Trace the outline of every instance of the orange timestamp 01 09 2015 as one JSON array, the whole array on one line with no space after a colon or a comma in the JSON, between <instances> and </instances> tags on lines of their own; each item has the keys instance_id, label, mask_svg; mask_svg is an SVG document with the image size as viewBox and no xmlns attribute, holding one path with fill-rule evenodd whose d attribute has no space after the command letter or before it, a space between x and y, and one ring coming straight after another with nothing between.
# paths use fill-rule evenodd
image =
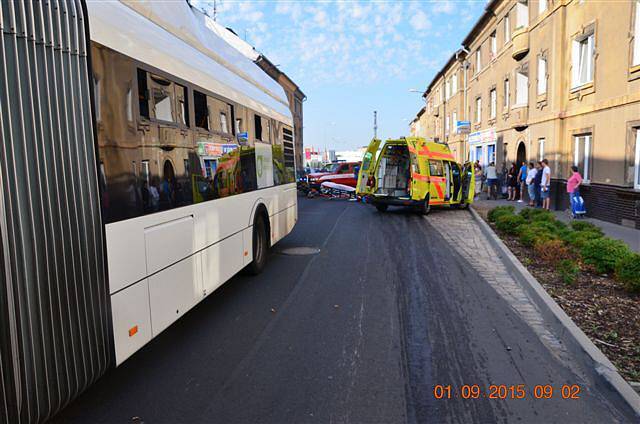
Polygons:
<instances>
[{"instance_id":1,"label":"orange timestamp 01 09 2015","mask_svg":"<svg viewBox=\"0 0 640 424\"><path fill-rule=\"evenodd\" d=\"M543 399L559 398L566 399L580 399L581 387L575 384L571 386L567 384L555 387L552 385L536 385L532 387L528 387L523 384L514 385L496 384L490 385L486 388L476 384L464 384L456 388L450 385L435 385L433 389L433 395L435 399L449 399L453 398L472 399L486 398L487 399L522 399L526 398Z\"/></svg>"}]
</instances>

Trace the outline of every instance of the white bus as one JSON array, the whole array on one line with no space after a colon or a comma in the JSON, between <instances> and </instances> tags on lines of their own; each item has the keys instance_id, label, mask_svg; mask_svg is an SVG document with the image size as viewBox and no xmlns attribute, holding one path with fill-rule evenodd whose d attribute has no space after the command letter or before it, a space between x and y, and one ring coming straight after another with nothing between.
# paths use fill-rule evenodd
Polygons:
<instances>
[{"instance_id":1,"label":"white bus","mask_svg":"<svg viewBox=\"0 0 640 424\"><path fill-rule=\"evenodd\" d=\"M216 25L211 19L184 3L140 2L88 2L91 37L91 55L94 84L103 219L105 223L106 249L116 363L120 363L240 270L247 266L257 274L264 265L267 249L291 231L297 217L292 121L284 90L253 63L216 36L207 26Z\"/></svg>"},{"instance_id":2,"label":"white bus","mask_svg":"<svg viewBox=\"0 0 640 424\"><path fill-rule=\"evenodd\" d=\"M297 219L293 125L287 97L282 87L220 37L217 24L184 1L163 2L62 0L54 2L2 2L0 6L1 64L0 75L0 128L4 137L0 157L0 227L3 283L0 299L0 381L3 391L0 413L11 422L40 421L52 415L98 378L110 366L120 364L243 268L257 274L264 267L268 248L292 231Z\"/></svg>"}]
</instances>

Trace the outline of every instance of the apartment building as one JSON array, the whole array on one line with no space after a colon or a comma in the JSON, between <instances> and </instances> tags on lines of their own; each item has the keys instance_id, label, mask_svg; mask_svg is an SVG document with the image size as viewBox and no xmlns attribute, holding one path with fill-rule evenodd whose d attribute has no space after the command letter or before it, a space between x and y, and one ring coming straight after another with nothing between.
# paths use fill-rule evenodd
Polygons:
<instances>
[{"instance_id":1,"label":"apartment building","mask_svg":"<svg viewBox=\"0 0 640 424\"><path fill-rule=\"evenodd\" d=\"M466 53L467 78L465 119L471 121L471 129L465 141L447 139L451 146L464 146L464 157L486 164L494 160L499 168L512 162L531 161L547 158L553 171L552 199L557 209L569 207L565 188L572 164L578 166L586 181L582 193L591 216L640 229L640 0L615 1L609 2L582 0L493 0L462 43ZM435 87L451 63L447 63L428 87ZM428 113L431 92L427 89L426 96Z\"/></svg>"},{"instance_id":2,"label":"apartment building","mask_svg":"<svg viewBox=\"0 0 640 424\"><path fill-rule=\"evenodd\" d=\"M423 94L423 98L426 105L423 112L420 126L423 132L422 136L439 142L448 143L457 160L462 161L466 155L464 146L465 138L458 130L458 123L463 117L465 108L464 83L464 67L466 54L461 50L452 55L444 67L436 76Z\"/></svg>"}]
</instances>

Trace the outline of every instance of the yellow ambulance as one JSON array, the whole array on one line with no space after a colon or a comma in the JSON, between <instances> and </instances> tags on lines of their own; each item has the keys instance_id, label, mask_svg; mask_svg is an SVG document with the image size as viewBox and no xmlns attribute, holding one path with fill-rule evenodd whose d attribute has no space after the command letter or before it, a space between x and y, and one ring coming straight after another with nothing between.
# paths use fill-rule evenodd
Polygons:
<instances>
[{"instance_id":1,"label":"yellow ambulance","mask_svg":"<svg viewBox=\"0 0 640 424\"><path fill-rule=\"evenodd\" d=\"M422 138L409 137L394 140L390 139L385 141L381 148L382 140L373 139L364 155L356 187L357 194L382 212L386 211L389 205L414 207L423 214L428 214L432 206L440 206L466 208L469 204L473 203L475 184L473 168L471 162L464 165L457 163L447 145L428 141Z\"/></svg>"}]
</instances>

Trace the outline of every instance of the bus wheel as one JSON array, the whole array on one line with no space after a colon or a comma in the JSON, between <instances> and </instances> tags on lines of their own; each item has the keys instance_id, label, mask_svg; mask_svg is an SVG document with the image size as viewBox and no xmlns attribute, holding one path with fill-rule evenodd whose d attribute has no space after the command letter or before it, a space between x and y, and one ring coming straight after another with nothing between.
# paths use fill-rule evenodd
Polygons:
<instances>
[{"instance_id":1,"label":"bus wheel","mask_svg":"<svg viewBox=\"0 0 640 424\"><path fill-rule=\"evenodd\" d=\"M262 272L266 264L268 249L268 228L266 224L265 219L262 215L258 215L253 226L253 260L248 267L249 274L256 275Z\"/></svg>"},{"instance_id":2,"label":"bus wheel","mask_svg":"<svg viewBox=\"0 0 640 424\"><path fill-rule=\"evenodd\" d=\"M388 205L383 203L379 203L375 204L376 209L380 212L386 212L388 208Z\"/></svg>"},{"instance_id":3,"label":"bus wheel","mask_svg":"<svg viewBox=\"0 0 640 424\"><path fill-rule=\"evenodd\" d=\"M423 202L419 207L419 212L423 215L428 215L431 209L431 207L429 201L429 197L427 194L427 196Z\"/></svg>"}]
</instances>

